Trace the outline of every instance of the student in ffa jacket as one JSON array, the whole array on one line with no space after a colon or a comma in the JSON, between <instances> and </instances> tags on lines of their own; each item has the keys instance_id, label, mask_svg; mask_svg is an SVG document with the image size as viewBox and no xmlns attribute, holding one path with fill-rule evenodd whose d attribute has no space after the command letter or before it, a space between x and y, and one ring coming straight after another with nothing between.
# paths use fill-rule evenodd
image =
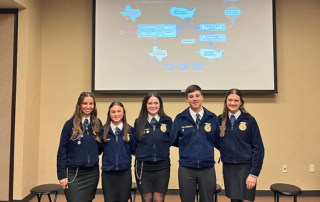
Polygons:
<instances>
[{"instance_id":1,"label":"student in ffa jacket","mask_svg":"<svg viewBox=\"0 0 320 202\"><path fill-rule=\"evenodd\" d=\"M216 188L216 177L214 165L215 164L214 157L214 148L220 132L217 117L215 114L202 107L203 96L200 87L196 85L190 85L185 92L186 100L189 104L190 107L185 110L181 113L177 115L174 121L170 136L170 144L179 148L179 165L178 176L181 202L194 202L197 186L199 190L200 196L202 202L213 202L213 198Z\"/></svg>"},{"instance_id":2,"label":"student in ffa jacket","mask_svg":"<svg viewBox=\"0 0 320 202\"><path fill-rule=\"evenodd\" d=\"M122 103L118 101L113 101L109 107L108 115L106 123L104 127L103 138L102 178L102 186L104 197L104 202L127 202L131 195L131 185L132 181L131 170L131 155L134 154L135 147L135 141L133 137L134 133L133 129L127 122L125 109Z\"/></svg>"},{"instance_id":3,"label":"student in ffa jacket","mask_svg":"<svg viewBox=\"0 0 320 202\"><path fill-rule=\"evenodd\" d=\"M219 140L220 146L221 159L223 163L223 173L226 196L231 199L232 202L245 202L254 201L256 188L257 178L258 177L262 167L264 156L264 148L258 125L254 117L252 116L245 110L241 92L237 89L232 89L227 92L224 103L224 107L222 115L219 116L219 124L221 124L221 131Z\"/></svg>"},{"instance_id":4,"label":"student in ffa jacket","mask_svg":"<svg viewBox=\"0 0 320 202\"><path fill-rule=\"evenodd\" d=\"M97 110L94 95L88 92L83 92L79 96L75 111L72 118L67 121L64 125L61 135L60 143L57 156L57 173L59 181L64 190L65 195L68 202L86 202L94 200L99 178L99 155L101 152L101 147L100 130L102 126L101 122L97 117Z\"/></svg>"},{"instance_id":5,"label":"student in ffa jacket","mask_svg":"<svg viewBox=\"0 0 320 202\"><path fill-rule=\"evenodd\" d=\"M169 142L169 135L172 124L172 119L165 114L162 100L159 94L154 92L146 95L143 100L139 118L135 120L136 139L138 144L135 156L136 158L135 171L136 180L143 202L163 202L165 198L165 193L167 192L170 175Z\"/></svg>"}]
</instances>

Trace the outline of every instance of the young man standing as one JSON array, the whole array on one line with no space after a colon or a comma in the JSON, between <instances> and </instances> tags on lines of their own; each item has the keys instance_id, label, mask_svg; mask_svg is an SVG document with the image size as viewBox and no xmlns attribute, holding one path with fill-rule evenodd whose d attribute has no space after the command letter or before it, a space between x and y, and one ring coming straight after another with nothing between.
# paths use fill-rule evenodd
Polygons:
<instances>
[{"instance_id":1,"label":"young man standing","mask_svg":"<svg viewBox=\"0 0 320 202\"><path fill-rule=\"evenodd\" d=\"M198 186L201 202L213 202L213 197L215 193L216 185L216 177L214 165L215 164L214 157L214 147L217 147L217 140L220 133L217 116L202 106L203 97L200 86L195 85L190 85L185 92L186 100L189 104L190 107L185 110L181 113L177 115L174 121L170 135L170 144L179 148L179 165L178 176L181 202L194 202L197 188Z\"/></svg>"}]
</instances>

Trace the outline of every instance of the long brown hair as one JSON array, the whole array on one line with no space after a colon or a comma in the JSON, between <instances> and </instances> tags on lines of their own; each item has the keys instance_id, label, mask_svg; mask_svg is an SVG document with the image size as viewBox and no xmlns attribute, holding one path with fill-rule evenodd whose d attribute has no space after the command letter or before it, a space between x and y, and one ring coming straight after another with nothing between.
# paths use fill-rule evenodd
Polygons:
<instances>
[{"instance_id":1,"label":"long brown hair","mask_svg":"<svg viewBox=\"0 0 320 202\"><path fill-rule=\"evenodd\" d=\"M142 104L139 116L137 121L136 131L136 136L138 140L142 140L144 136L144 129L145 129L148 117L147 105L148 101L151 97L156 97L159 101L160 107L158 113L158 114L161 118L168 117L165 113L163 108L163 104L161 96L157 93L155 92L151 92L147 94L142 101Z\"/></svg>"},{"instance_id":2,"label":"long brown hair","mask_svg":"<svg viewBox=\"0 0 320 202\"><path fill-rule=\"evenodd\" d=\"M122 107L123 111L123 118L122 118L124 134L124 138L125 142L129 142L130 138L129 137L130 126L127 122L126 117L126 113L125 109L123 105L120 101L115 101L111 103L109 107L107 120L105 124L104 129L103 138L104 142L107 142L108 133L110 129L110 125L112 120L110 116L110 110L113 106L117 105L121 107Z\"/></svg>"},{"instance_id":3,"label":"long brown hair","mask_svg":"<svg viewBox=\"0 0 320 202\"><path fill-rule=\"evenodd\" d=\"M237 89L233 88L233 89L228 90L226 94L224 102L224 106L222 114L222 121L220 131L220 136L223 137L224 137L225 133L225 130L226 122L228 114L227 99L230 94L235 94L239 96L241 101L241 105L240 105L239 109L241 112L251 114L245 110L244 105L244 100L243 100L241 91Z\"/></svg>"},{"instance_id":4,"label":"long brown hair","mask_svg":"<svg viewBox=\"0 0 320 202\"><path fill-rule=\"evenodd\" d=\"M84 98L89 97L93 98L94 104L94 108L91 113L90 116L90 124L92 128L93 132L95 136L95 140L99 142L101 142L100 135L100 123L97 117L97 111L95 98L93 94L89 92L82 92L79 97L76 106L75 111L73 115L73 125L72 134L70 140L75 141L79 135L83 134L84 129L85 131L83 124L81 129L80 125L83 115L83 113L81 109Z\"/></svg>"}]
</instances>

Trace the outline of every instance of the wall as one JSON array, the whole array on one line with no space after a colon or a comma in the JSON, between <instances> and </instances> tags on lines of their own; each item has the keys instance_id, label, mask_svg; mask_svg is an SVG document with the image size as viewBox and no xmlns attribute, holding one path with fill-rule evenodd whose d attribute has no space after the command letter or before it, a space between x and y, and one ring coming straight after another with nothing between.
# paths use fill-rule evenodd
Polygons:
<instances>
[{"instance_id":1,"label":"wall","mask_svg":"<svg viewBox=\"0 0 320 202\"><path fill-rule=\"evenodd\" d=\"M37 1L32 1L35 12L32 17L35 21L29 22L27 17L25 23L19 25L19 31L18 88L16 148L15 173L18 177L15 181L15 196L25 196L28 189L37 184L57 183L56 170L56 154L59 142L60 134L64 122L72 116L77 99L81 91L91 91L91 82L92 4L91 0L48 0L42 1L42 5ZM278 94L268 94L264 95L252 94L244 96L247 110L256 117L263 137L266 153L263 169L258 180L258 190L268 190L271 184L277 182L284 182L298 185L304 190L320 190L319 147L320 140L319 133L319 125L314 114L320 110L319 104L320 100L318 76L320 72L319 67L320 61L319 55L320 39L319 13L320 2L316 0L307 0L303 1L295 0L277 0L277 33L278 67ZM133 124L134 119L138 116L143 94L127 95L107 94L109 95L97 95L97 102L100 118L104 123L109 103L115 100L123 101L127 111L129 123ZM162 96L165 104L165 111L172 117L187 107L183 94L174 95L166 94ZM219 115L222 110L223 95L205 95L204 106ZM169 189L178 189L177 179L178 153L177 148L171 148L171 155L172 165ZM216 166L217 171L218 183L222 184L221 163ZM316 173L309 173L309 164L316 164ZM283 163L288 165L288 173L281 173ZM30 174L33 167L33 173L39 172L36 176ZM42 15L42 26L38 23ZM28 179L20 176L31 175ZM31 51L34 44L35 52Z\"/></svg>"},{"instance_id":2,"label":"wall","mask_svg":"<svg viewBox=\"0 0 320 202\"><path fill-rule=\"evenodd\" d=\"M40 83L41 77L41 40L42 36L41 29L41 0L18 0L16 1L27 8L19 10L18 19L19 17L18 28L18 51L17 74L16 116L15 137L14 176L14 194L13 199L21 199L29 194L31 188L38 184L39 143L40 107L40 92L41 88Z\"/></svg>"},{"instance_id":3,"label":"wall","mask_svg":"<svg viewBox=\"0 0 320 202\"><path fill-rule=\"evenodd\" d=\"M317 84L317 76L320 72L316 65L320 62L317 56L320 47L315 45L319 42L319 28L317 19L320 15L317 11L320 5L319 1L283 1L277 1L278 78L279 93L267 95L245 95L247 109L255 116L259 123L266 150L265 162L258 185L259 190L268 190L270 185L275 182L286 182L299 185L302 189L313 190L320 189L320 184L315 182L319 179L319 166L316 166L316 173L309 173L309 164L319 165L319 161L316 155L320 151L316 147L316 143L320 143L318 135L320 126L314 118L314 111L319 111L319 107L316 103L320 100L320 96L316 93L319 88ZM59 140L59 136L63 123L72 115L78 95L81 91L90 91L91 87L91 11L92 7L90 1L83 1L79 4L69 0L63 4L59 1L45 1L43 8L43 48L41 110L41 124L40 131L42 135L47 131L51 134L40 137L40 165L46 167L39 174L40 183L55 181L55 156ZM98 95L97 99L100 118L105 121L109 103L115 100L123 101L127 111L128 119L131 124L138 115L141 101L144 95ZM163 95L166 112L173 117L187 107L183 94L177 95ZM205 95L204 106L219 114L222 108L223 95ZM171 152L172 163L170 188L174 189L178 188L177 179L177 149L173 148ZM217 166L218 183L221 183L221 164ZM281 170L283 164L288 164L288 173L284 174Z\"/></svg>"},{"instance_id":4,"label":"wall","mask_svg":"<svg viewBox=\"0 0 320 202\"><path fill-rule=\"evenodd\" d=\"M0 179L2 179L0 185L0 201L9 200L9 185L10 163L10 154L11 126L12 100L13 69L14 31L14 14L2 14L1 12L0 17L0 73L1 71L0 78L0 94L2 95L0 98L0 102L5 107L2 109L0 121L1 134L0 149L0 162L2 162L0 169Z\"/></svg>"}]
</instances>

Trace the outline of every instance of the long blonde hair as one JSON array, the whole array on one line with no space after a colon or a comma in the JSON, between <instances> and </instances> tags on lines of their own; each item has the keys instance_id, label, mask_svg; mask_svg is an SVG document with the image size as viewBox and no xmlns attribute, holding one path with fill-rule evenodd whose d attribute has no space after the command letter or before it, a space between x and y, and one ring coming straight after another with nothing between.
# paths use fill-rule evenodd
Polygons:
<instances>
[{"instance_id":1,"label":"long blonde hair","mask_svg":"<svg viewBox=\"0 0 320 202\"><path fill-rule=\"evenodd\" d=\"M241 91L237 89L233 88L233 89L228 90L226 94L224 102L224 106L222 114L222 121L220 131L220 137L224 137L225 136L225 132L226 122L228 114L227 99L230 94L235 94L239 96L241 101L241 104L239 108L242 113L246 113L251 114L245 110L244 105L244 100L243 100Z\"/></svg>"},{"instance_id":2,"label":"long blonde hair","mask_svg":"<svg viewBox=\"0 0 320 202\"><path fill-rule=\"evenodd\" d=\"M76 106L75 111L73 115L73 125L72 134L70 140L75 141L79 135L83 134L84 130L85 130L83 124L81 129L80 124L80 123L82 119L83 115L81 108L84 98L89 97L93 98L94 104L94 108L91 113L90 116L90 123L95 136L95 140L99 142L101 142L100 135L100 123L97 117L97 111L95 98L93 94L89 92L82 92L79 97Z\"/></svg>"}]
</instances>

